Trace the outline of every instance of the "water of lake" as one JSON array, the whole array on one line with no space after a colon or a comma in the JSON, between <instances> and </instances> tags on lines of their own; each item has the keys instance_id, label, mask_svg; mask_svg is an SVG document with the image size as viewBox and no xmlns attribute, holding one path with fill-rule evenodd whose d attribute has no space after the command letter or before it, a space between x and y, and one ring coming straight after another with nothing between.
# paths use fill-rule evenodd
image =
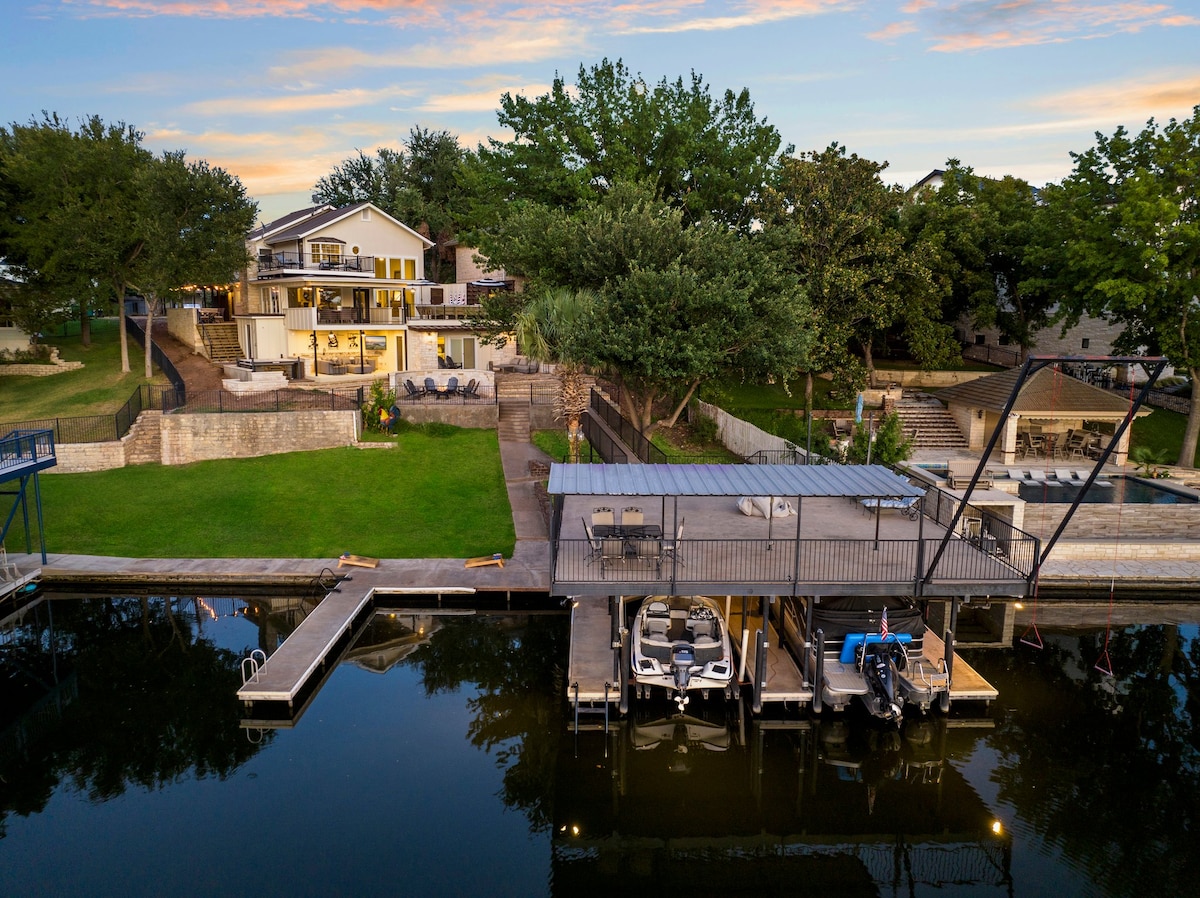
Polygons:
<instances>
[{"instance_id":1,"label":"water of lake","mask_svg":"<svg viewBox=\"0 0 1200 898\"><path fill-rule=\"evenodd\" d=\"M588 717L577 734L563 699L568 620L562 613L440 616L414 613L378 616L293 726L266 730L244 728L235 696L246 651L275 646L303 614L302 602L128 597L42 603L0 641L0 895L614 895L646 887L674 894L1133 896L1191 894L1200 878L1197 830L1200 789L1200 640L1194 616L1149 626L1039 630L1043 646L973 650L968 659L1001 691L997 706L908 721L899 734L852 715L762 722L723 703L694 701L683 719L669 705L638 704L628 721Z\"/></svg>"}]
</instances>

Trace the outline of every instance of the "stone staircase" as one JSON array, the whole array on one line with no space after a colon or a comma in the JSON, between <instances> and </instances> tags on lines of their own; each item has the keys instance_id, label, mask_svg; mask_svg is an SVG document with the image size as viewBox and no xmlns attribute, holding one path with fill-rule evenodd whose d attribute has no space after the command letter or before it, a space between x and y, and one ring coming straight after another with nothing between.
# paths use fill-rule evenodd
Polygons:
<instances>
[{"instance_id":1,"label":"stone staircase","mask_svg":"<svg viewBox=\"0 0 1200 898\"><path fill-rule=\"evenodd\" d=\"M162 463L161 410L144 410L138 417L122 440L124 444L126 465L158 463Z\"/></svg>"},{"instance_id":2,"label":"stone staircase","mask_svg":"<svg viewBox=\"0 0 1200 898\"><path fill-rule=\"evenodd\" d=\"M903 432L912 443L913 449L964 450L968 449L968 442L947 409L935 400L919 400L903 399L896 405L895 410L901 421Z\"/></svg>"},{"instance_id":3,"label":"stone staircase","mask_svg":"<svg viewBox=\"0 0 1200 898\"><path fill-rule=\"evenodd\" d=\"M235 362L243 355L238 341L237 324L231 323L203 324L199 326L202 339L205 348L211 361L215 363Z\"/></svg>"},{"instance_id":4,"label":"stone staircase","mask_svg":"<svg viewBox=\"0 0 1200 898\"><path fill-rule=\"evenodd\" d=\"M514 397L507 398L500 396L498 404L499 408L498 421L498 439L502 442L523 442L528 443L530 439L530 410L528 400Z\"/></svg>"}]
</instances>

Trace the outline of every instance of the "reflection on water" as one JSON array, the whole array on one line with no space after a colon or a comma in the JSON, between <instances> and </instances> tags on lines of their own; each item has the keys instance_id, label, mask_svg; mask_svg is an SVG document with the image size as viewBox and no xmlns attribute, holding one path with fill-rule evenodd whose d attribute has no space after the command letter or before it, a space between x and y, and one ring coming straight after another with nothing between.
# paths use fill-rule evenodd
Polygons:
<instances>
[{"instance_id":1,"label":"reflection on water","mask_svg":"<svg viewBox=\"0 0 1200 898\"><path fill-rule=\"evenodd\" d=\"M1200 782L1200 637L1193 622L1079 630L1042 628L1043 650L1022 646L972 651L968 660L1001 690L991 717L910 719L899 733L855 716L758 721L726 703L694 701L682 718L671 703L635 702L634 713L605 730L602 717L574 732L562 698L568 620L561 614L484 615L413 612L378 615L292 730L266 731L255 745L239 722L240 660L250 648L273 649L307 611L301 601L128 597L39 604L0 636L0 894L364 894L612 895L644 885L689 894L983 895L1138 896L1151 881L1159 894L1188 894L1200 876L1194 843ZM1095 670L1105 658L1115 676Z\"/></svg>"}]
</instances>

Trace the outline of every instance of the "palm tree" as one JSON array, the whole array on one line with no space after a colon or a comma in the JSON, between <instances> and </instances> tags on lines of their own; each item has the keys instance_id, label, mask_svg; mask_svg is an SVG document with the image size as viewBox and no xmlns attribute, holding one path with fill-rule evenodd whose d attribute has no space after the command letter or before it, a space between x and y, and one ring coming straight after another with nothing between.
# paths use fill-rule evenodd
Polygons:
<instances>
[{"instance_id":1,"label":"palm tree","mask_svg":"<svg viewBox=\"0 0 1200 898\"><path fill-rule=\"evenodd\" d=\"M578 463L582 438L580 420L588 405L588 391L583 379L584 369L576 349L576 339L585 320L596 303L596 295L587 289L552 288L537 294L517 315L514 329L517 342L527 356L540 363L555 365L559 380L559 388L555 410L558 417L566 420L570 462Z\"/></svg>"}]
</instances>

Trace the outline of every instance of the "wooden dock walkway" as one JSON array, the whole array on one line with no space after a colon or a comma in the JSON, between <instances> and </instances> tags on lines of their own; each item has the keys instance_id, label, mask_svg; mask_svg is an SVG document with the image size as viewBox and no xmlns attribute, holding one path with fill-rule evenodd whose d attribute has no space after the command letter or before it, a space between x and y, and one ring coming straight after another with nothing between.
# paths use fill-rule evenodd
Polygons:
<instances>
[{"instance_id":1,"label":"wooden dock walkway","mask_svg":"<svg viewBox=\"0 0 1200 898\"><path fill-rule=\"evenodd\" d=\"M950 695L952 704L955 700L968 701L984 701L989 702L998 698L998 690L984 679L979 673L956 652L953 657ZM930 630L924 634L924 657L935 669L944 657L945 650L944 641Z\"/></svg>"},{"instance_id":2,"label":"wooden dock walkway","mask_svg":"<svg viewBox=\"0 0 1200 898\"><path fill-rule=\"evenodd\" d=\"M607 596L581 596L572 610L567 683L567 697L569 702L590 703L619 702L619 659L611 644L612 623Z\"/></svg>"}]
</instances>

